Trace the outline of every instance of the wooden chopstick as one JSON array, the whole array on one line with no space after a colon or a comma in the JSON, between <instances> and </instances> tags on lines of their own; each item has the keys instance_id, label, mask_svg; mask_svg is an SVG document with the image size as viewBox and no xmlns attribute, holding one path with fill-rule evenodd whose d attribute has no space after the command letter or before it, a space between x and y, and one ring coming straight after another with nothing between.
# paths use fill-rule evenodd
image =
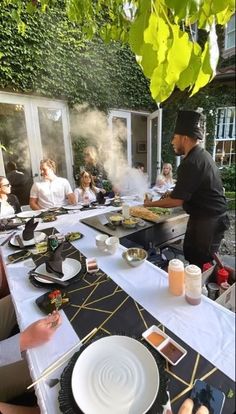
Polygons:
<instances>
[{"instance_id":1,"label":"wooden chopstick","mask_svg":"<svg viewBox=\"0 0 236 414\"><path fill-rule=\"evenodd\" d=\"M62 365L70 358L71 358L71 352L73 351L86 341L88 338L92 336L97 332L98 328L95 328L83 338L75 345L68 351L63 355L56 361L49 366L49 367L45 369L40 377L27 387L27 389L29 389L33 387L33 386L37 384L42 380L46 378L52 373L56 370Z\"/></svg>"}]
</instances>

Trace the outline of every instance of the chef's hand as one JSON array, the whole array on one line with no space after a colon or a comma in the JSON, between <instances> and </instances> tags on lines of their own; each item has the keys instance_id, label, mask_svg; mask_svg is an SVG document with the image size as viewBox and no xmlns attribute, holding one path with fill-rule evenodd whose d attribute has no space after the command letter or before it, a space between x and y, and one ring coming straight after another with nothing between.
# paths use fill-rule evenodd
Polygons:
<instances>
[{"instance_id":1,"label":"chef's hand","mask_svg":"<svg viewBox=\"0 0 236 414\"><path fill-rule=\"evenodd\" d=\"M33 323L29 326L22 332L20 334L20 348L21 352L31 348L39 346L50 340L54 334L56 329L60 326L61 322L61 317L58 311L54 311L53 314L48 315L47 317L39 320Z\"/></svg>"},{"instance_id":2,"label":"chef's hand","mask_svg":"<svg viewBox=\"0 0 236 414\"><path fill-rule=\"evenodd\" d=\"M178 414L192 414L194 406L193 400L189 398L185 400L181 406L178 412ZM196 411L196 414L209 414L209 412L208 408L203 405Z\"/></svg>"}]
</instances>

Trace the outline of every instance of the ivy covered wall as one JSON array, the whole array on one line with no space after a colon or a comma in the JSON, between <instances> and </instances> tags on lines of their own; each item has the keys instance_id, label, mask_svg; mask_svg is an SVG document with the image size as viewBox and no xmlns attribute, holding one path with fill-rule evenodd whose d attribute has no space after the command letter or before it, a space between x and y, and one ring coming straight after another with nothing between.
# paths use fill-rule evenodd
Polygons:
<instances>
[{"instance_id":1,"label":"ivy covered wall","mask_svg":"<svg viewBox=\"0 0 236 414\"><path fill-rule=\"evenodd\" d=\"M16 23L11 19L9 8L0 7L0 34L1 42L0 51L3 56L0 60L0 89L23 93L30 93L48 97L66 99L70 105L86 102L103 110L111 108L147 109L151 110L157 108L150 95L148 82L144 76L128 46L124 46L116 42L105 44L98 38L91 42L81 40L81 34L78 26L68 21L62 7L63 0L58 0L55 7L45 14L37 12L33 15L28 14L25 18L27 24L26 31L24 35L18 33Z\"/></svg>"}]
</instances>

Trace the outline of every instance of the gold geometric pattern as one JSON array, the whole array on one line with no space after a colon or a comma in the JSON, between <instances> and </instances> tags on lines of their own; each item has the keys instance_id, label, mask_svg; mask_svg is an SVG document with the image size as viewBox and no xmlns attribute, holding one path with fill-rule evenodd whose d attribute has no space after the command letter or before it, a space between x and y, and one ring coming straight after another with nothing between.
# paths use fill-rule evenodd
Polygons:
<instances>
[{"instance_id":1,"label":"gold geometric pattern","mask_svg":"<svg viewBox=\"0 0 236 414\"><path fill-rule=\"evenodd\" d=\"M99 327L100 333L105 333L109 335L117 333L124 333L130 336L135 336L140 339L143 332L150 326L154 324L162 329L187 350L187 354L177 366L173 366L166 362L166 371L170 381L168 386L170 393L173 413L177 413L179 407L186 397L188 397L196 379L208 380L207 382L220 389L227 394L230 388L235 390L235 383L231 380L177 337L170 331L163 326L151 315L125 292L102 271L90 274L86 272L85 265L85 258L81 253L68 243L66 257L72 256L81 262L82 266L81 276L78 281L70 285L66 290L70 300L70 305L64 309L64 310L74 329L80 338L84 336L95 327ZM223 414L233 414L234 399L230 400L226 398Z\"/></svg>"}]
</instances>

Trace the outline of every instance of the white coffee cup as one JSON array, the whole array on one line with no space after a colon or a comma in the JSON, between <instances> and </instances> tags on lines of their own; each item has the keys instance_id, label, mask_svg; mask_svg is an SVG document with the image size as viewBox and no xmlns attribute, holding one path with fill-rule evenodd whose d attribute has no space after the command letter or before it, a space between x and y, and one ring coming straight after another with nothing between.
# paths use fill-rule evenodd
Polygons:
<instances>
[{"instance_id":1,"label":"white coffee cup","mask_svg":"<svg viewBox=\"0 0 236 414\"><path fill-rule=\"evenodd\" d=\"M105 244L107 250L110 254L114 254L116 251L119 245L119 238L112 236L114 237L110 237L106 239Z\"/></svg>"},{"instance_id":2,"label":"white coffee cup","mask_svg":"<svg viewBox=\"0 0 236 414\"><path fill-rule=\"evenodd\" d=\"M108 235L104 234L100 234L95 237L96 245L97 246L99 250L104 251L106 250L106 246L105 242L109 237Z\"/></svg>"}]
</instances>

